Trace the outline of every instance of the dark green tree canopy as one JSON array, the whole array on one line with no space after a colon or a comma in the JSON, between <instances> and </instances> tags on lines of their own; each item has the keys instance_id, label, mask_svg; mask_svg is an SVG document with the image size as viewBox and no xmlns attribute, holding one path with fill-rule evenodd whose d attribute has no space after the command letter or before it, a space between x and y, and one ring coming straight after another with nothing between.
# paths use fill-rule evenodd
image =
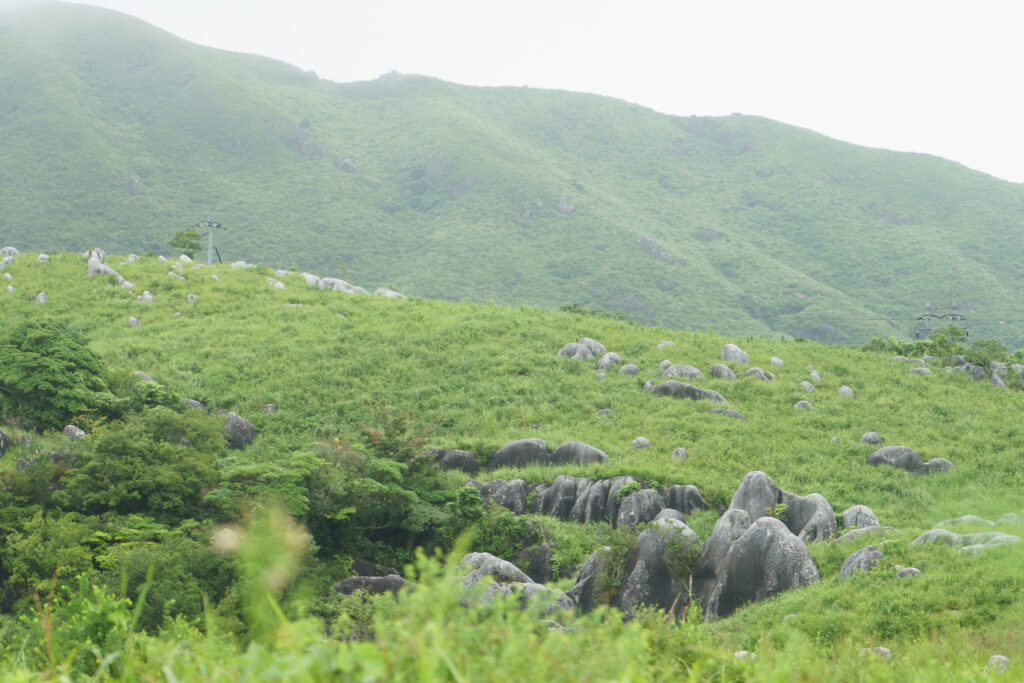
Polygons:
<instances>
[{"instance_id":1,"label":"dark green tree canopy","mask_svg":"<svg viewBox=\"0 0 1024 683\"><path fill-rule=\"evenodd\" d=\"M108 373L102 362L87 346L85 338L58 320L35 319L24 321L11 327L0 341L0 414L8 420L20 421L39 429L60 428L78 415L95 415L108 416L118 413L122 402L111 393L108 387Z\"/></svg>"}]
</instances>

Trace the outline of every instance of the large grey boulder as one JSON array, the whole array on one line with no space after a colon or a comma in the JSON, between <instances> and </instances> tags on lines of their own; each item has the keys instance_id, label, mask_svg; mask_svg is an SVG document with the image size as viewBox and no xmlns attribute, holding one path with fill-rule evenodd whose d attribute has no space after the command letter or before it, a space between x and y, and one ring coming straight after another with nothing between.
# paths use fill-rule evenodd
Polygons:
<instances>
[{"instance_id":1,"label":"large grey boulder","mask_svg":"<svg viewBox=\"0 0 1024 683\"><path fill-rule=\"evenodd\" d=\"M693 485L682 485L676 484L671 486L664 492L663 497L667 508L676 510L686 516L695 509L705 510L709 509L709 505L703 498L698 488Z\"/></svg>"},{"instance_id":2,"label":"large grey boulder","mask_svg":"<svg viewBox=\"0 0 1024 683\"><path fill-rule=\"evenodd\" d=\"M783 360L777 357L773 356L770 359L771 366L776 367L781 367L785 364Z\"/></svg>"},{"instance_id":3,"label":"large grey boulder","mask_svg":"<svg viewBox=\"0 0 1024 683\"><path fill-rule=\"evenodd\" d=\"M440 449L433 452L434 457L433 463L441 467L442 470L457 470L471 474L476 474L479 469L479 464L476 457L472 452L456 449Z\"/></svg>"},{"instance_id":4,"label":"large grey boulder","mask_svg":"<svg viewBox=\"0 0 1024 683\"><path fill-rule=\"evenodd\" d=\"M0 249L0 255L7 257L12 257L20 255L20 251L16 248L12 246L6 246Z\"/></svg>"},{"instance_id":5,"label":"large grey boulder","mask_svg":"<svg viewBox=\"0 0 1024 683\"><path fill-rule=\"evenodd\" d=\"M624 364L619 370L618 374L621 375L634 376L638 375L640 371L638 366L634 364L630 363L631 364Z\"/></svg>"},{"instance_id":6,"label":"large grey boulder","mask_svg":"<svg viewBox=\"0 0 1024 683\"><path fill-rule=\"evenodd\" d=\"M599 449L586 443L572 441L568 441L561 444L550 456L550 461L554 464L575 464L579 465L600 464L609 462L609 456Z\"/></svg>"},{"instance_id":7,"label":"large grey boulder","mask_svg":"<svg viewBox=\"0 0 1024 683\"><path fill-rule=\"evenodd\" d=\"M806 380L800 382L801 388L805 391L812 393L816 392L816 388L814 384Z\"/></svg>"},{"instance_id":8,"label":"large grey boulder","mask_svg":"<svg viewBox=\"0 0 1024 683\"><path fill-rule=\"evenodd\" d=\"M596 370L606 370L615 365L620 365L622 361L621 357L616 352L606 352L596 364Z\"/></svg>"},{"instance_id":9,"label":"large grey boulder","mask_svg":"<svg viewBox=\"0 0 1024 683\"><path fill-rule=\"evenodd\" d=\"M240 449L248 445L256 438L258 431L254 425L234 412L228 412L226 416L225 431L228 437L230 448Z\"/></svg>"},{"instance_id":10,"label":"large grey boulder","mask_svg":"<svg viewBox=\"0 0 1024 683\"><path fill-rule=\"evenodd\" d=\"M985 381L987 374L984 367L966 362L965 363L954 368L959 371L964 372L971 376L976 381Z\"/></svg>"},{"instance_id":11,"label":"large grey boulder","mask_svg":"<svg viewBox=\"0 0 1024 683\"><path fill-rule=\"evenodd\" d=\"M729 381L736 380L737 378L736 374L726 365L719 363L713 365L710 370L711 376L715 378Z\"/></svg>"},{"instance_id":12,"label":"large grey boulder","mask_svg":"<svg viewBox=\"0 0 1024 683\"><path fill-rule=\"evenodd\" d=\"M794 404L794 409L799 410L815 410L814 405L810 402L805 400L801 400Z\"/></svg>"},{"instance_id":13,"label":"large grey boulder","mask_svg":"<svg viewBox=\"0 0 1024 683\"><path fill-rule=\"evenodd\" d=\"M87 272L89 276L102 275L109 275L117 278L120 274L112 268L103 263L100 259L93 257L89 259L87 266Z\"/></svg>"},{"instance_id":14,"label":"large grey boulder","mask_svg":"<svg viewBox=\"0 0 1024 683\"><path fill-rule=\"evenodd\" d=\"M809 372L809 377L812 382L820 383L822 379L821 374L817 370L811 369Z\"/></svg>"},{"instance_id":15,"label":"large grey boulder","mask_svg":"<svg viewBox=\"0 0 1024 683\"><path fill-rule=\"evenodd\" d=\"M708 618L728 616L744 604L764 599L784 591L818 582L820 576L806 545L779 520L771 517L761 517L753 522L739 537L730 542L724 558L715 572L716 580L710 591L703 598L704 611Z\"/></svg>"},{"instance_id":16,"label":"large grey boulder","mask_svg":"<svg viewBox=\"0 0 1024 683\"><path fill-rule=\"evenodd\" d=\"M901 446L886 446L875 451L868 459L868 464L875 466L882 464L902 469L915 474L936 473L947 472L953 469L953 463L943 458L935 458L924 463L919 453L909 447Z\"/></svg>"},{"instance_id":17,"label":"large grey boulder","mask_svg":"<svg viewBox=\"0 0 1024 683\"><path fill-rule=\"evenodd\" d=\"M626 615L632 615L635 609L641 606L651 606L660 608L678 617L682 609L689 601L682 582L684 578L677 573L680 568L673 567L666 559L666 555L675 556L686 553L688 549L699 545L699 538L684 522L669 518L661 518L639 535L627 561L623 583L617 601L618 605Z\"/></svg>"},{"instance_id":18,"label":"large grey boulder","mask_svg":"<svg viewBox=\"0 0 1024 683\"><path fill-rule=\"evenodd\" d=\"M407 581L397 574L390 574L385 576L360 576L350 577L342 580L335 585L335 592L346 595L350 595L358 591L364 591L369 594L381 594L389 592L397 596L398 592L407 585L412 586Z\"/></svg>"},{"instance_id":19,"label":"large grey boulder","mask_svg":"<svg viewBox=\"0 0 1024 683\"><path fill-rule=\"evenodd\" d=\"M884 439L881 435L876 432L867 432L860 437L860 442L863 443L875 445L881 445L885 443Z\"/></svg>"},{"instance_id":20,"label":"large grey boulder","mask_svg":"<svg viewBox=\"0 0 1024 683\"><path fill-rule=\"evenodd\" d=\"M854 505L843 512L843 527L846 529L869 527L875 527L880 525L879 519L871 509L863 505Z\"/></svg>"},{"instance_id":21,"label":"large grey boulder","mask_svg":"<svg viewBox=\"0 0 1024 683\"><path fill-rule=\"evenodd\" d=\"M651 390L655 396L667 396L681 398L688 398L692 400L707 400L713 403L726 403L725 398L719 393L715 391L706 389L702 389L692 385L674 380L669 380L658 385L654 386Z\"/></svg>"},{"instance_id":22,"label":"large grey boulder","mask_svg":"<svg viewBox=\"0 0 1024 683\"><path fill-rule=\"evenodd\" d=\"M593 355L589 348L584 345L577 343L568 343L559 350L558 355L568 357L574 360L587 360L594 356Z\"/></svg>"},{"instance_id":23,"label":"large grey boulder","mask_svg":"<svg viewBox=\"0 0 1024 683\"><path fill-rule=\"evenodd\" d=\"M852 400L855 398L855 394L852 388L845 385L840 387L837 391L837 395L841 398Z\"/></svg>"},{"instance_id":24,"label":"large grey boulder","mask_svg":"<svg viewBox=\"0 0 1024 683\"><path fill-rule=\"evenodd\" d=\"M876 565L878 561L884 557L883 553L874 545L870 545L853 553L847 558L842 566L840 573L841 580L845 580L851 577L855 572L867 571Z\"/></svg>"},{"instance_id":25,"label":"large grey boulder","mask_svg":"<svg viewBox=\"0 0 1024 683\"><path fill-rule=\"evenodd\" d=\"M631 443L632 447L638 449L645 449L650 447L654 444L650 440L642 436L637 436Z\"/></svg>"},{"instance_id":26,"label":"large grey boulder","mask_svg":"<svg viewBox=\"0 0 1024 683\"><path fill-rule=\"evenodd\" d=\"M657 515L666 507L664 499L658 492L650 489L641 489L626 496L622 500L617 513L614 527L627 526L634 529L640 524L646 523L654 520Z\"/></svg>"},{"instance_id":27,"label":"large grey boulder","mask_svg":"<svg viewBox=\"0 0 1024 683\"><path fill-rule=\"evenodd\" d=\"M691 379L702 377L703 373L697 368L691 365L681 364L672 364L663 370L662 376L668 378L681 377Z\"/></svg>"},{"instance_id":28,"label":"large grey boulder","mask_svg":"<svg viewBox=\"0 0 1024 683\"><path fill-rule=\"evenodd\" d=\"M761 471L754 471L747 474L735 493L730 504L730 509L740 509L747 513L749 520L754 520L774 514L780 505L785 505L785 524L789 530L807 543L835 536L837 529L834 512L827 500L818 493L801 496L781 490L770 477Z\"/></svg>"},{"instance_id":29,"label":"large grey boulder","mask_svg":"<svg viewBox=\"0 0 1024 683\"><path fill-rule=\"evenodd\" d=\"M1004 391L1009 391L1007 386L1000 375L993 369L990 380L991 384Z\"/></svg>"},{"instance_id":30,"label":"large grey boulder","mask_svg":"<svg viewBox=\"0 0 1024 683\"><path fill-rule=\"evenodd\" d=\"M749 363L749 355L736 345L730 343L723 346L721 350L721 359L727 362L745 365Z\"/></svg>"},{"instance_id":31,"label":"large grey boulder","mask_svg":"<svg viewBox=\"0 0 1024 683\"><path fill-rule=\"evenodd\" d=\"M508 443L495 452L488 463L488 469L492 470L502 467L521 467L531 464L548 460L547 443L541 438L527 438Z\"/></svg>"},{"instance_id":32,"label":"large grey boulder","mask_svg":"<svg viewBox=\"0 0 1024 683\"><path fill-rule=\"evenodd\" d=\"M689 455L688 450L683 447L677 447L673 452L671 456L673 460L680 460L680 461L688 459Z\"/></svg>"}]
</instances>

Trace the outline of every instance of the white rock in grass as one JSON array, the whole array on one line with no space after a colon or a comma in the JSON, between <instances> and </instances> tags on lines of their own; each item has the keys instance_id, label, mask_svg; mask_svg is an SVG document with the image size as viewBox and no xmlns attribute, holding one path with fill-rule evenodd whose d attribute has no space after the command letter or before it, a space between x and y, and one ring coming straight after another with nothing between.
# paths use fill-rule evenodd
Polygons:
<instances>
[{"instance_id":1,"label":"white rock in grass","mask_svg":"<svg viewBox=\"0 0 1024 683\"><path fill-rule=\"evenodd\" d=\"M632 441L632 445L634 448L641 449L647 448L653 445L651 441L644 437L641 436L636 438Z\"/></svg>"},{"instance_id":2,"label":"white rock in grass","mask_svg":"<svg viewBox=\"0 0 1024 683\"><path fill-rule=\"evenodd\" d=\"M41 292L37 294L34 300L34 303L39 304L45 303L47 300L47 296L45 292Z\"/></svg>"},{"instance_id":3,"label":"white rock in grass","mask_svg":"<svg viewBox=\"0 0 1024 683\"><path fill-rule=\"evenodd\" d=\"M664 340L655 346L659 349L667 347L673 347L677 345L673 342L668 340Z\"/></svg>"},{"instance_id":4,"label":"white rock in grass","mask_svg":"<svg viewBox=\"0 0 1024 683\"><path fill-rule=\"evenodd\" d=\"M987 663L987 669L992 672L1000 674L1004 673L1010 661L1008 657L998 654L994 654L989 659Z\"/></svg>"},{"instance_id":5,"label":"white rock in grass","mask_svg":"<svg viewBox=\"0 0 1024 683\"><path fill-rule=\"evenodd\" d=\"M10 285L6 285L6 292L9 293L13 293L16 291L14 286Z\"/></svg>"},{"instance_id":6,"label":"white rock in grass","mask_svg":"<svg viewBox=\"0 0 1024 683\"><path fill-rule=\"evenodd\" d=\"M37 259L37 262L46 262L50 260L50 258L47 254L43 253L40 253Z\"/></svg>"},{"instance_id":7,"label":"white rock in grass","mask_svg":"<svg viewBox=\"0 0 1024 683\"><path fill-rule=\"evenodd\" d=\"M319 284L320 278L312 273L304 272L301 274L309 286L318 286Z\"/></svg>"},{"instance_id":8,"label":"white rock in grass","mask_svg":"<svg viewBox=\"0 0 1024 683\"><path fill-rule=\"evenodd\" d=\"M181 254L179 257L179 260L184 263L192 263L193 260L189 256L185 254Z\"/></svg>"},{"instance_id":9,"label":"white rock in grass","mask_svg":"<svg viewBox=\"0 0 1024 683\"><path fill-rule=\"evenodd\" d=\"M274 271L275 277L279 278L283 278L289 274L290 274L290 271L282 269L278 269Z\"/></svg>"},{"instance_id":10,"label":"white rock in grass","mask_svg":"<svg viewBox=\"0 0 1024 683\"><path fill-rule=\"evenodd\" d=\"M199 298L198 294L190 293L186 295L186 299L188 303L192 303L198 299Z\"/></svg>"},{"instance_id":11,"label":"white rock in grass","mask_svg":"<svg viewBox=\"0 0 1024 683\"><path fill-rule=\"evenodd\" d=\"M4 280L9 281L10 281L14 278L13 277L10 273L4 273L4 277L3 275Z\"/></svg>"},{"instance_id":12,"label":"white rock in grass","mask_svg":"<svg viewBox=\"0 0 1024 683\"><path fill-rule=\"evenodd\" d=\"M850 400L854 400L855 396L853 389L848 386L844 385L837 390L837 394L840 398L844 398Z\"/></svg>"},{"instance_id":13,"label":"white rock in grass","mask_svg":"<svg viewBox=\"0 0 1024 683\"><path fill-rule=\"evenodd\" d=\"M155 300L152 294L147 290L143 292L143 294L136 297L138 301L146 303L154 303Z\"/></svg>"},{"instance_id":14,"label":"white rock in grass","mask_svg":"<svg viewBox=\"0 0 1024 683\"><path fill-rule=\"evenodd\" d=\"M211 279L217 282L220 282L220 278L216 275L211 275Z\"/></svg>"},{"instance_id":15,"label":"white rock in grass","mask_svg":"<svg viewBox=\"0 0 1024 683\"><path fill-rule=\"evenodd\" d=\"M159 255L158 257L158 261L161 263L167 263L168 261L168 259L162 255Z\"/></svg>"},{"instance_id":16,"label":"white rock in grass","mask_svg":"<svg viewBox=\"0 0 1024 683\"><path fill-rule=\"evenodd\" d=\"M285 283L278 281L273 284L274 289L282 291L286 289Z\"/></svg>"},{"instance_id":17,"label":"white rock in grass","mask_svg":"<svg viewBox=\"0 0 1024 683\"><path fill-rule=\"evenodd\" d=\"M0 249L0 255L7 257L11 257L16 256L20 254L19 250L12 246L6 246Z\"/></svg>"},{"instance_id":18,"label":"white rock in grass","mask_svg":"<svg viewBox=\"0 0 1024 683\"><path fill-rule=\"evenodd\" d=\"M138 327L139 323L139 319L133 316L129 317L129 327L132 328Z\"/></svg>"},{"instance_id":19,"label":"white rock in grass","mask_svg":"<svg viewBox=\"0 0 1024 683\"><path fill-rule=\"evenodd\" d=\"M673 452L671 457L676 460L685 460L689 458L689 454L686 448L682 447L677 447Z\"/></svg>"},{"instance_id":20,"label":"white rock in grass","mask_svg":"<svg viewBox=\"0 0 1024 683\"><path fill-rule=\"evenodd\" d=\"M406 299L406 296L398 292L388 288L381 287L375 290L374 294L378 296L382 296L386 298L395 299Z\"/></svg>"},{"instance_id":21,"label":"white rock in grass","mask_svg":"<svg viewBox=\"0 0 1024 683\"><path fill-rule=\"evenodd\" d=\"M780 367L784 366L784 362L782 359L773 356L770 360L770 364L774 367Z\"/></svg>"},{"instance_id":22,"label":"white rock in grass","mask_svg":"<svg viewBox=\"0 0 1024 683\"><path fill-rule=\"evenodd\" d=\"M809 410L813 411L815 409L813 404L806 400L802 400L794 403L794 408L798 410Z\"/></svg>"}]
</instances>

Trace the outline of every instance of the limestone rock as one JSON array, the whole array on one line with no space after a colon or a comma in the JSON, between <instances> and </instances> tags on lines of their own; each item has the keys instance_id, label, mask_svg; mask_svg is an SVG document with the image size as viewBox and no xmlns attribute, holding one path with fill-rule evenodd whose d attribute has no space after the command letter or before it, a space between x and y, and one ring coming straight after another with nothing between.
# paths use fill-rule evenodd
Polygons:
<instances>
[{"instance_id":1,"label":"limestone rock","mask_svg":"<svg viewBox=\"0 0 1024 683\"><path fill-rule=\"evenodd\" d=\"M318 283L318 288L321 290L340 291L352 294L369 294L366 290L343 280L335 278L321 278Z\"/></svg>"},{"instance_id":2,"label":"limestone rock","mask_svg":"<svg viewBox=\"0 0 1024 683\"><path fill-rule=\"evenodd\" d=\"M896 573L896 578L910 578L922 575L922 571L914 567L908 567L900 570Z\"/></svg>"},{"instance_id":3,"label":"limestone rock","mask_svg":"<svg viewBox=\"0 0 1024 683\"><path fill-rule=\"evenodd\" d=\"M713 403L726 403L725 398L719 393L712 390L703 389L681 382L674 380L668 380L652 388L652 393L656 396L664 396L688 398L692 400L707 400Z\"/></svg>"},{"instance_id":4,"label":"limestone rock","mask_svg":"<svg viewBox=\"0 0 1024 683\"><path fill-rule=\"evenodd\" d=\"M199 410L206 411L206 406L202 403L196 400L187 398L183 399L183 403L190 408Z\"/></svg>"},{"instance_id":5,"label":"limestone rock","mask_svg":"<svg viewBox=\"0 0 1024 683\"><path fill-rule=\"evenodd\" d=\"M445 471L453 469L465 472L469 474L476 474L479 470L479 464L475 455L471 452L463 450L453 449L442 449L433 451L434 456L433 463L438 465Z\"/></svg>"},{"instance_id":6,"label":"limestone rock","mask_svg":"<svg viewBox=\"0 0 1024 683\"><path fill-rule=\"evenodd\" d=\"M526 510L527 487L525 481L521 479L511 480L491 480L479 486L482 498L486 501L502 506L518 515L525 514Z\"/></svg>"},{"instance_id":7,"label":"limestone rock","mask_svg":"<svg viewBox=\"0 0 1024 683\"><path fill-rule=\"evenodd\" d=\"M659 343L655 346L659 349L667 347L673 347L677 345L673 342L668 340L664 340Z\"/></svg>"},{"instance_id":8,"label":"limestone rock","mask_svg":"<svg viewBox=\"0 0 1024 683\"><path fill-rule=\"evenodd\" d=\"M665 558L670 547L677 552L699 544L699 537L683 522L675 519L663 518L653 524L638 537L627 561L623 583L617 601L619 606L626 615L631 615L637 607L644 605L660 608L669 613L675 607L677 617L688 601L680 577L674 573Z\"/></svg>"},{"instance_id":9,"label":"limestone rock","mask_svg":"<svg viewBox=\"0 0 1024 683\"><path fill-rule=\"evenodd\" d=\"M3 455L3 453L14 445L13 441L9 435L0 428L0 455Z\"/></svg>"},{"instance_id":10,"label":"limestone rock","mask_svg":"<svg viewBox=\"0 0 1024 683\"><path fill-rule=\"evenodd\" d=\"M639 449L643 449L648 448L653 445L652 442L645 437L639 436L633 440L631 444L634 448Z\"/></svg>"},{"instance_id":11,"label":"limestone rock","mask_svg":"<svg viewBox=\"0 0 1024 683\"><path fill-rule=\"evenodd\" d=\"M883 553L875 546L870 545L855 552L848 557L843 564L840 573L841 580L849 579L855 573L861 571L867 571L876 565L878 561L884 557Z\"/></svg>"},{"instance_id":12,"label":"limestone rock","mask_svg":"<svg viewBox=\"0 0 1024 683\"><path fill-rule=\"evenodd\" d=\"M765 372L762 368L757 367L748 369L744 374L745 377L753 376L762 381L770 381L774 380L774 374Z\"/></svg>"},{"instance_id":13,"label":"limestone rock","mask_svg":"<svg viewBox=\"0 0 1024 683\"><path fill-rule=\"evenodd\" d=\"M621 358L616 352L606 352L596 364L596 370L606 370L610 368L614 365L619 365L623 362Z\"/></svg>"},{"instance_id":14,"label":"limestone rock","mask_svg":"<svg viewBox=\"0 0 1024 683\"><path fill-rule=\"evenodd\" d=\"M37 262L46 262L50 260L50 258L47 254L43 253L40 253L37 258Z\"/></svg>"},{"instance_id":15,"label":"limestone rock","mask_svg":"<svg viewBox=\"0 0 1024 683\"><path fill-rule=\"evenodd\" d=\"M574 360L587 360L593 356L593 353L585 345L577 343L569 343L562 347L558 353L558 355L568 357Z\"/></svg>"},{"instance_id":16,"label":"limestone rock","mask_svg":"<svg viewBox=\"0 0 1024 683\"><path fill-rule=\"evenodd\" d=\"M400 293L391 289L382 287L375 290L374 295L381 296L386 298L395 299L407 299L406 295Z\"/></svg>"},{"instance_id":17,"label":"limestone rock","mask_svg":"<svg viewBox=\"0 0 1024 683\"><path fill-rule=\"evenodd\" d=\"M492 470L502 467L522 467L529 464L546 461L548 457L546 440L538 438L528 438L515 441L507 444L494 453L488 464L488 469Z\"/></svg>"},{"instance_id":18,"label":"limestone rock","mask_svg":"<svg viewBox=\"0 0 1024 683\"><path fill-rule=\"evenodd\" d=\"M583 465L607 463L610 459L603 451L586 443L571 441L562 443L550 456L551 462L559 464L572 464Z\"/></svg>"},{"instance_id":19,"label":"limestone rock","mask_svg":"<svg viewBox=\"0 0 1024 683\"><path fill-rule=\"evenodd\" d=\"M794 408L798 410L803 410L801 409L810 410L814 411L814 405L808 401L802 400L794 404Z\"/></svg>"},{"instance_id":20,"label":"limestone rock","mask_svg":"<svg viewBox=\"0 0 1024 683\"><path fill-rule=\"evenodd\" d=\"M681 377L689 379L695 379L703 376L702 372L694 366L685 364L672 364L663 370L662 376L668 378Z\"/></svg>"},{"instance_id":21,"label":"limestone rock","mask_svg":"<svg viewBox=\"0 0 1024 683\"><path fill-rule=\"evenodd\" d=\"M663 497L667 508L676 510L684 515L688 515L694 510L705 510L709 509L709 505L703 498L698 488L693 485L683 485L677 484L671 486L664 492Z\"/></svg>"},{"instance_id":22,"label":"limestone rock","mask_svg":"<svg viewBox=\"0 0 1024 683\"><path fill-rule=\"evenodd\" d=\"M811 584L820 581L819 573L804 543L779 520L771 517L761 517L755 521L735 540L730 542L720 568L715 572L717 579L705 599L704 609L709 618L728 616L743 604L764 599L786 590Z\"/></svg>"},{"instance_id":23,"label":"limestone rock","mask_svg":"<svg viewBox=\"0 0 1024 683\"><path fill-rule=\"evenodd\" d=\"M817 371L812 369L809 373L809 377L812 382L820 383L822 379L821 374Z\"/></svg>"},{"instance_id":24,"label":"limestone rock","mask_svg":"<svg viewBox=\"0 0 1024 683\"><path fill-rule=\"evenodd\" d=\"M746 417L739 412L727 409L713 409L706 412L710 414L714 414L726 416L738 420L745 421Z\"/></svg>"},{"instance_id":25,"label":"limestone rock","mask_svg":"<svg viewBox=\"0 0 1024 683\"><path fill-rule=\"evenodd\" d=\"M64 436L71 440L77 440L83 438L86 434L82 429L74 425L68 424L63 430Z\"/></svg>"},{"instance_id":26,"label":"limestone rock","mask_svg":"<svg viewBox=\"0 0 1024 683\"><path fill-rule=\"evenodd\" d=\"M774 367L783 367L785 362L781 359L774 356L770 358L770 364Z\"/></svg>"},{"instance_id":27,"label":"limestone rock","mask_svg":"<svg viewBox=\"0 0 1024 683\"><path fill-rule=\"evenodd\" d=\"M578 343L586 347L590 352L592 356L600 356L606 353L607 351L606 347L599 342L588 337L582 337Z\"/></svg>"},{"instance_id":28,"label":"limestone rock","mask_svg":"<svg viewBox=\"0 0 1024 683\"><path fill-rule=\"evenodd\" d=\"M801 388L806 391L810 393L815 393L816 389L815 385L810 382L806 380L800 382Z\"/></svg>"},{"instance_id":29,"label":"limestone rock","mask_svg":"<svg viewBox=\"0 0 1024 683\"><path fill-rule=\"evenodd\" d=\"M686 448L682 447L677 447L673 452L671 457L675 460L685 460L689 458L689 454Z\"/></svg>"},{"instance_id":30,"label":"limestone rock","mask_svg":"<svg viewBox=\"0 0 1024 683\"><path fill-rule=\"evenodd\" d=\"M578 607L582 612L590 612L600 604L600 577L611 550L607 545L591 553L584 563L577 577L575 585L566 594Z\"/></svg>"},{"instance_id":31,"label":"limestone rock","mask_svg":"<svg viewBox=\"0 0 1024 683\"><path fill-rule=\"evenodd\" d=\"M615 527L628 526L635 529L637 525L653 521L657 514L666 507L665 503L661 495L650 489L642 489L629 494L621 501L614 525Z\"/></svg>"},{"instance_id":32,"label":"limestone rock","mask_svg":"<svg viewBox=\"0 0 1024 683\"><path fill-rule=\"evenodd\" d=\"M923 367L916 367L914 368L910 368L908 371L909 374L914 374L930 376L934 374L929 368Z\"/></svg>"},{"instance_id":33,"label":"limestone rock","mask_svg":"<svg viewBox=\"0 0 1024 683\"><path fill-rule=\"evenodd\" d=\"M47 302L47 296L45 292L41 292L37 294L34 300L34 304L41 304Z\"/></svg>"},{"instance_id":34,"label":"limestone rock","mask_svg":"<svg viewBox=\"0 0 1024 683\"><path fill-rule=\"evenodd\" d=\"M844 398L852 401L855 397L855 392L848 386L843 385L837 390L837 394L840 398Z\"/></svg>"},{"instance_id":35,"label":"limestone rock","mask_svg":"<svg viewBox=\"0 0 1024 683\"><path fill-rule=\"evenodd\" d=\"M335 585L335 592L346 595L350 595L361 590L374 595L390 592L395 595L403 588L411 585L400 576L396 574L390 574L385 576L359 576L346 578Z\"/></svg>"},{"instance_id":36,"label":"limestone rock","mask_svg":"<svg viewBox=\"0 0 1024 683\"><path fill-rule=\"evenodd\" d=\"M639 374L639 369L637 365L629 363L631 364L624 364L619 370L618 374L620 375L635 376Z\"/></svg>"},{"instance_id":37,"label":"limestone rock","mask_svg":"<svg viewBox=\"0 0 1024 683\"><path fill-rule=\"evenodd\" d=\"M943 473L952 470L954 466L949 460L942 458L935 458L923 463L921 457L914 449L902 446L886 446L875 451L868 459L868 464L877 466L883 464L902 469L917 474Z\"/></svg>"},{"instance_id":38,"label":"limestone rock","mask_svg":"<svg viewBox=\"0 0 1024 683\"><path fill-rule=\"evenodd\" d=\"M143 294L136 297L137 300L144 303L154 303L155 300L152 294L148 291L144 291Z\"/></svg>"},{"instance_id":39,"label":"limestone rock","mask_svg":"<svg viewBox=\"0 0 1024 683\"><path fill-rule=\"evenodd\" d=\"M129 327L132 328L138 327L139 323L139 319L133 316L129 316Z\"/></svg>"},{"instance_id":40,"label":"limestone rock","mask_svg":"<svg viewBox=\"0 0 1024 683\"><path fill-rule=\"evenodd\" d=\"M316 275L304 271L301 275L307 283L308 285L312 286L319 287L320 278Z\"/></svg>"},{"instance_id":41,"label":"limestone rock","mask_svg":"<svg viewBox=\"0 0 1024 683\"><path fill-rule=\"evenodd\" d=\"M863 505L854 505L843 512L843 527L846 529L869 527L875 527L880 525L879 519L871 509Z\"/></svg>"},{"instance_id":42,"label":"limestone rock","mask_svg":"<svg viewBox=\"0 0 1024 683\"><path fill-rule=\"evenodd\" d=\"M896 531L898 530L891 526L865 526L867 527L853 528L837 538L837 543L851 543L860 540L864 537L879 535L883 535L887 533Z\"/></svg>"},{"instance_id":43,"label":"limestone rock","mask_svg":"<svg viewBox=\"0 0 1024 683\"><path fill-rule=\"evenodd\" d=\"M876 432L868 432L863 434L860 440L861 443L876 445L881 445L885 443L884 439Z\"/></svg>"},{"instance_id":44,"label":"limestone rock","mask_svg":"<svg viewBox=\"0 0 1024 683\"><path fill-rule=\"evenodd\" d=\"M749 363L749 355L736 345L731 343L723 346L720 355L721 359L727 362L745 365Z\"/></svg>"},{"instance_id":45,"label":"limestone rock","mask_svg":"<svg viewBox=\"0 0 1024 683\"><path fill-rule=\"evenodd\" d=\"M726 365L718 363L720 364L715 364L711 367L710 372L711 376L715 378L729 381L737 379L736 374Z\"/></svg>"},{"instance_id":46,"label":"limestone rock","mask_svg":"<svg viewBox=\"0 0 1024 683\"><path fill-rule=\"evenodd\" d=\"M986 667L988 671L1000 674L1004 674L1010 662L1009 658L1000 654L994 654L988 659Z\"/></svg>"},{"instance_id":47,"label":"limestone rock","mask_svg":"<svg viewBox=\"0 0 1024 683\"><path fill-rule=\"evenodd\" d=\"M237 449L243 448L251 443L256 437L258 432L255 426L234 412L228 412L226 416L225 431L228 436L229 443L229 447Z\"/></svg>"},{"instance_id":48,"label":"limestone rock","mask_svg":"<svg viewBox=\"0 0 1024 683\"><path fill-rule=\"evenodd\" d=\"M7 257L12 257L20 255L20 251L16 248L12 246L6 246L0 249L0 255Z\"/></svg>"}]
</instances>

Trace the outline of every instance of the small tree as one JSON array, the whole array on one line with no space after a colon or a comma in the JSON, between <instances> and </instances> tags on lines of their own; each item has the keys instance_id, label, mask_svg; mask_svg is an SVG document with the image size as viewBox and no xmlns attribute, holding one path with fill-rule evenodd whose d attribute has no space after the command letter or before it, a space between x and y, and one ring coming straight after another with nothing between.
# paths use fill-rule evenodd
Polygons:
<instances>
[{"instance_id":1,"label":"small tree","mask_svg":"<svg viewBox=\"0 0 1024 683\"><path fill-rule=\"evenodd\" d=\"M191 258L202 249L200 241L200 235L197 229L193 228L178 231L168 243L168 246L181 249L184 254Z\"/></svg>"}]
</instances>

